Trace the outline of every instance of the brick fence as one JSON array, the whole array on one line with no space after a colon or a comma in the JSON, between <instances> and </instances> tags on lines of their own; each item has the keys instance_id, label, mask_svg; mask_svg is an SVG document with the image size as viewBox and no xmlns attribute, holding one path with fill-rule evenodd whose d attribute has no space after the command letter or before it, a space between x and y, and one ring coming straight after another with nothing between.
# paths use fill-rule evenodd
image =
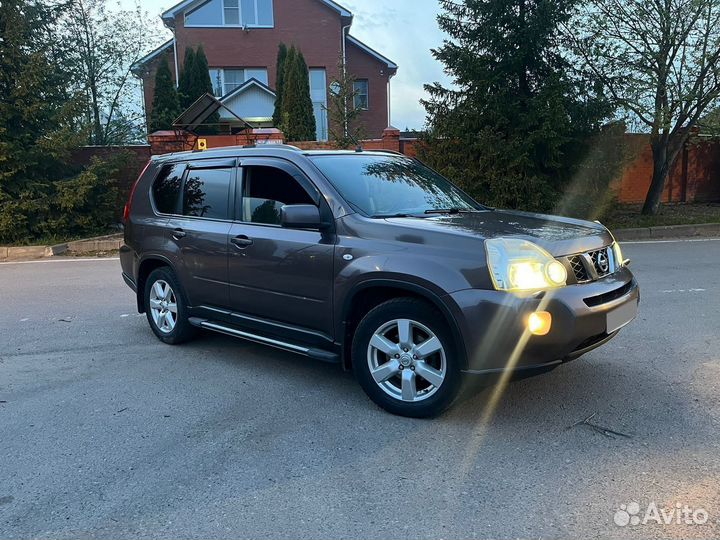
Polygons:
<instances>
[{"instance_id":1,"label":"brick fence","mask_svg":"<svg viewBox=\"0 0 720 540\"><path fill-rule=\"evenodd\" d=\"M679 156L667 182L662 198L662 202L720 202L720 141L709 139L701 139L687 144ZM621 180L617 183L618 201L625 203L640 203L644 201L651 183L653 168L652 150L649 144L649 136L642 134L625 134L625 140L632 159L625 168Z\"/></svg>"},{"instance_id":2,"label":"brick fence","mask_svg":"<svg viewBox=\"0 0 720 540\"><path fill-rule=\"evenodd\" d=\"M150 156L198 149L198 140L204 139L208 148L212 148L283 142L283 133L276 129L263 129L231 135L215 135L201 136L181 131L162 131L150 134L148 146L110 147L85 147L78 152L86 164L92 155L105 156L121 150L131 150L137 157L128 167L127 173L123 175L123 183L131 184ZM687 145L681 154L671 174L663 195L663 202L720 202L720 140L702 139ZM618 197L618 201L624 203L640 203L644 201L652 178L652 154L649 144L649 136L644 134L625 134L625 140L631 157L621 176L613 185ZM392 150L412 157L416 156L419 143L416 139L401 137L400 131L394 128L387 128L380 139L360 141L366 150ZM335 149L331 143L315 142L289 142L303 150L320 149Z\"/></svg>"}]
</instances>

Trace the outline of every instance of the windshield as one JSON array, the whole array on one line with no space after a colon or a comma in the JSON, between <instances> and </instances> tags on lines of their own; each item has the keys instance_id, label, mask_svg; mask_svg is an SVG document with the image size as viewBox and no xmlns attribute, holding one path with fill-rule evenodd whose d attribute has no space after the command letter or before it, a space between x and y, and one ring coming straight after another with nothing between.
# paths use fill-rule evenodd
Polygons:
<instances>
[{"instance_id":1,"label":"windshield","mask_svg":"<svg viewBox=\"0 0 720 540\"><path fill-rule=\"evenodd\" d=\"M414 160L399 156L346 155L323 155L310 158L321 171L328 178L343 197L356 210L373 217L381 217L403 215L422 215L435 212L467 212L485 209L463 193L442 176Z\"/></svg>"}]
</instances>

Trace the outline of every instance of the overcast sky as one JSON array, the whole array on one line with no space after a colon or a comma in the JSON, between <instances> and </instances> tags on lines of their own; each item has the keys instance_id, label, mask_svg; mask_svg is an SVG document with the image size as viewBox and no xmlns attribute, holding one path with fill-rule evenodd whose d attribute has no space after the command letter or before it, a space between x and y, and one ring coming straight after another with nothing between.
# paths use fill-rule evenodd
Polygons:
<instances>
[{"instance_id":1,"label":"overcast sky","mask_svg":"<svg viewBox=\"0 0 720 540\"><path fill-rule=\"evenodd\" d=\"M441 65L430 55L430 49L442 44L443 34L437 27L436 16L439 10L437 0L337 0L355 14L351 33L399 65L398 73L392 80L391 86L392 98L392 123L399 128L421 128L424 124L424 110L418 101L424 96L423 84L436 81L448 82ZM178 0L143 0L142 5L151 15L158 16L166 9L176 4ZM129 7L134 3L130 0L121 0L122 4Z\"/></svg>"}]
</instances>

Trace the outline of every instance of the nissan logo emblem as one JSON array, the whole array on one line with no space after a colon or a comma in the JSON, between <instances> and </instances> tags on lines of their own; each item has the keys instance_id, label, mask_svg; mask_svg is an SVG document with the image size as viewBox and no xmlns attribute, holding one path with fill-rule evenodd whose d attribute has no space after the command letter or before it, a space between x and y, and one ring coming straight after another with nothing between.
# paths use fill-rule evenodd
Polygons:
<instances>
[{"instance_id":1,"label":"nissan logo emblem","mask_svg":"<svg viewBox=\"0 0 720 540\"><path fill-rule=\"evenodd\" d=\"M604 252L600 252L597 257L597 264L600 271L604 273L609 271L609 262L608 255Z\"/></svg>"}]
</instances>

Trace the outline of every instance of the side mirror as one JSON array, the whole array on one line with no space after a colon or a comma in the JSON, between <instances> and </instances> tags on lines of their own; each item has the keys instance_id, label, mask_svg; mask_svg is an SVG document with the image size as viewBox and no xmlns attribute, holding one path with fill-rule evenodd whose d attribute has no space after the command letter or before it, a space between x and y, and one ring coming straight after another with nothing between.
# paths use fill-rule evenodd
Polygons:
<instances>
[{"instance_id":1,"label":"side mirror","mask_svg":"<svg viewBox=\"0 0 720 540\"><path fill-rule=\"evenodd\" d=\"M319 208L313 205L286 205L281 208L281 226L285 228L296 229L321 229L322 225Z\"/></svg>"}]
</instances>

